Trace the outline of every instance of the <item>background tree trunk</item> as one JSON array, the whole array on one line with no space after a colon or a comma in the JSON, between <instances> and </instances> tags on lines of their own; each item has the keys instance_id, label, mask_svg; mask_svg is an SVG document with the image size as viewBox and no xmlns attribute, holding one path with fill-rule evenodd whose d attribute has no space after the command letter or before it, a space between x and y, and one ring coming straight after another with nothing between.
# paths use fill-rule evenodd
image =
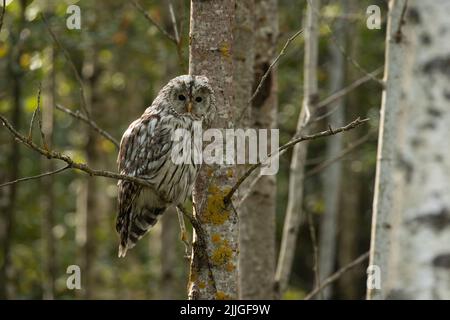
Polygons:
<instances>
[{"instance_id":1,"label":"background tree trunk","mask_svg":"<svg viewBox=\"0 0 450 320\"><path fill-rule=\"evenodd\" d=\"M198 234L194 233L192 258L188 291L190 299L225 299L238 297L238 217L229 205L226 209L223 203L223 199L236 180L236 171L234 166L211 166L203 165L195 184L193 194L195 219L199 222L204 232L204 244L199 238ZM190 32L190 52L189 73L193 75L204 75L208 77L216 95L217 111L215 120L212 127L217 128L229 128L233 126L233 66L232 59L233 25L235 5L235 1L215 0L208 1L192 0L191 5Z\"/></svg>"},{"instance_id":2,"label":"background tree trunk","mask_svg":"<svg viewBox=\"0 0 450 320\"><path fill-rule=\"evenodd\" d=\"M303 209L304 169L307 153L308 142L302 142L294 146L292 156L289 178L289 186L288 201L280 251L276 273L276 281L280 297L287 288L290 276L296 245L297 237ZM306 22L304 31L305 45L303 84L303 105L298 119L297 128L297 133L304 133L304 127L308 121L309 115L318 99L317 75L318 55L319 21L318 14L320 10L320 0L307 2Z\"/></svg>"},{"instance_id":3,"label":"background tree trunk","mask_svg":"<svg viewBox=\"0 0 450 320\"><path fill-rule=\"evenodd\" d=\"M321 282L329 276L330 276L334 269L336 256L336 248L338 224L338 217L340 202L341 179L342 173L342 162L338 161L333 164L324 170L322 177L325 210L322 218L320 232L319 259L319 266ZM342 53L334 42L330 40L329 45L330 62L329 60L329 76L330 74L329 87L330 95L343 88L345 76L345 59ZM329 111L334 113L330 114L329 123L333 128L342 126L345 121L345 108L344 110L345 99L340 99L328 106ZM331 137L327 140L326 159L332 159L338 157L343 145L343 135L336 135ZM338 30L337 35L337 40L340 46L345 47L345 21L343 17L338 17L333 30ZM330 299L332 292L332 285L323 290L323 298ZM341 14L348 12L345 0L340 1Z\"/></svg>"},{"instance_id":4,"label":"background tree trunk","mask_svg":"<svg viewBox=\"0 0 450 320\"><path fill-rule=\"evenodd\" d=\"M55 244L56 240L54 236L53 228L55 224L54 200L54 176L45 177L41 180L42 190L46 190L42 194L42 228L43 250L43 299L54 299L55 291L55 281L57 273L56 262L56 253ZM42 130L46 138L46 142L51 149L53 144L54 109L56 104L56 72L55 67L56 53L55 48L52 48L49 55L49 61L51 61L51 68L48 80L44 85L44 98L42 102ZM49 172L56 169L53 161L46 159L42 159L42 172Z\"/></svg>"},{"instance_id":5,"label":"background tree trunk","mask_svg":"<svg viewBox=\"0 0 450 320\"><path fill-rule=\"evenodd\" d=\"M20 62L21 55L23 51L21 43L20 35L24 26L25 20L25 0L20 1L20 9L17 32L11 36L14 38L12 45L17 47L16 52L11 53L10 57L9 72L12 82L12 125L20 131L22 124L22 75L23 71ZM11 250L14 227L14 220L16 212L17 200L17 185L13 184L8 187L8 196L6 209L2 214L2 219L4 223L4 236L2 240L2 252L3 260L0 269L0 299L8 299L8 273L11 261ZM19 150L20 146L13 140L9 157L9 172L8 181L16 180L19 176L19 171L21 155Z\"/></svg>"},{"instance_id":6,"label":"background tree trunk","mask_svg":"<svg viewBox=\"0 0 450 320\"><path fill-rule=\"evenodd\" d=\"M275 239L276 231L275 227L276 201L276 175L261 176L242 205L242 212L240 212L240 299L271 299L275 297L274 291L275 255ZM255 39L253 44L254 56L254 64L248 74L253 75L252 82L252 91L253 93L275 56L278 33L278 15L277 0L255 0L254 9L249 14L254 20L254 27L249 31L252 35L254 31ZM252 103L251 114L249 126L256 129L269 129L277 127L277 94L276 90L277 86L276 70L272 69L261 90ZM243 189L242 194L248 192Z\"/></svg>"},{"instance_id":7,"label":"background tree trunk","mask_svg":"<svg viewBox=\"0 0 450 320\"><path fill-rule=\"evenodd\" d=\"M450 42L443 40L443 34L448 28L448 18L450 14L450 3L444 0L430 1L408 0L406 11L403 10L404 1L392 1L387 41L389 46L386 71L387 89L384 95L382 137L378 164L377 189L378 193L374 205L373 239L371 253L371 263L381 267L381 291L369 290L369 298L406 299L450 299L450 256L449 252L450 234L450 151L447 144L450 133L450 118L448 86L449 74L448 70L450 51ZM390 172L390 180L382 179ZM385 194L386 190L392 190L391 196ZM396 112L395 119L387 118ZM402 50L396 51L399 45L404 46ZM404 25L402 12L406 12ZM396 81L397 87L391 82Z\"/></svg>"},{"instance_id":8,"label":"background tree trunk","mask_svg":"<svg viewBox=\"0 0 450 320\"><path fill-rule=\"evenodd\" d=\"M403 65L406 54L405 47L405 42L410 40L397 38L397 33L401 25L402 13L407 3L407 0L394 0L389 3L389 11L386 38L386 49L384 79L386 85L382 97L380 124L378 143L375 189L373 207L372 233L369 265L374 265L379 267L382 282L386 282L389 277L389 261L391 254L392 243L393 221L395 213L392 209L394 204L395 186L392 180L397 171L396 167L395 156L398 146L398 132L400 105L402 92L401 87L403 79ZM385 299L387 294L385 283L380 289L367 289L367 299Z\"/></svg>"}]
</instances>

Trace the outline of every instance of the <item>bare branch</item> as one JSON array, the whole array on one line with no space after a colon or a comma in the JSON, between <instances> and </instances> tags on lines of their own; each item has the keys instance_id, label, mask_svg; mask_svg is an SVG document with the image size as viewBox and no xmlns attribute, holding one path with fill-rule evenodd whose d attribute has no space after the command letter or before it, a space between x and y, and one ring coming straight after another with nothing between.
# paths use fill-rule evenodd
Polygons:
<instances>
[{"instance_id":1,"label":"bare branch","mask_svg":"<svg viewBox=\"0 0 450 320\"><path fill-rule=\"evenodd\" d=\"M109 178L113 179L130 181L141 185L149 187L154 187L147 181L139 177L125 175L114 172L102 170L98 170L91 168L85 163L76 162L70 157L62 153L56 152L51 150L47 150L38 146L34 142L29 140L15 129L4 116L0 115L0 120L4 125L17 140L21 142L29 148L33 150L50 159L55 159L60 160L66 163L72 169L76 169L84 172L92 176L100 176Z\"/></svg>"},{"instance_id":2,"label":"bare branch","mask_svg":"<svg viewBox=\"0 0 450 320\"><path fill-rule=\"evenodd\" d=\"M316 106L317 110L325 107L340 99L361 85L367 82L379 74L383 71L383 66L368 74L358 79L346 87L334 93L328 97L319 102ZM324 119L336 110L338 106L322 115L315 118L314 121L318 121Z\"/></svg>"},{"instance_id":3,"label":"bare branch","mask_svg":"<svg viewBox=\"0 0 450 320\"><path fill-rule=\"evenodd\" d=\"M117 139L116 139L110 134L104 130L99 127L96 122L87 117L83 115L78 111L73 111L62 106L58 104L56 106L57 109L70 115L71 116L84 122L90 126L101 135L106 139L113 143L116 148L118 149L120 145Z\"/></svg>"},{"instance_id":4,"label":"bare branch","mask_svg":"<svg viewBox=\"0 0 450 320\"><path fill-rule=\"evenodd\" d=\"M261 90L262 86L273 68L278 62L283 55L285 55L287 49L291 43L293 41L301 34L303 33L303 29L300 29L293 35L287 40L282 49L278 55L272 62L262 77L256 89L244 108L243 109L237 120L238 124L240 122L243 116L247 110L251 105L251 104Z\"/></svg>"},{"instance_id":5,"label":"bare branch","mask_svg":"<svg viewBox=\"0 0 450 320\"><path fill-rule=\"evenodd\" d=\"M362 119L358 118L353 121L345 126L339 128L333 129L331 132L329 129L315 134L301 136L292 140L279 148L275 153L269 155L267 161L271 158L280 154L284 150L288 149L299 143L303 141L313 140L328 136L334 135L338 133L351 130L356 128L362 124L368 121L370 119ZM251 173L261 166L262 166L263 162L259 162L254 164L240 177L236 183L224 198L224 202L227 206L230 203L231 199L234 194L238 189L243 182L249 177Z\"/></svg>"},{"instance_id":6,"label":"bare branch","mask_svg":"<svg viewBox=\"0 0 450 320\"><path fill-rule=\"evenodd\" d=\"M321 285L315 289L305 296L304 300L309 300L312 298L318 293L338 279L345 273L351 269L365 261L369 256L369 251L367 251L352 262L340 269L332 275L323 281Z\"/></svg>"},{"instance_id":7,"label":"bare branch","mask_svg":"<svg viewBox=\"0 0 450 320\"><path fill-rule=\"evenodd\" d=\"M144 9L136 0L133 0L132 3L136 9L142 13L146 19L160 31L163 35L176 44L178 44L178 42L176 38L168 32L153 19Z\"/></svg>"},{"instance_id":8,"label":"bare branch","mask_svg":"<svg viewBox=\"0 0 450 320\"><path fill-rule=\"evenodd\" d=\"M65 166L56 170L44 173L38 175L21 178L16 180L0 184L0 188L3 187L17 183L30 180L39 179L43 177L57 174L64 171L71 167L68 165Z\"/></svg>"},{"instance_id":9,"label":"bare branch","mask_svg":"<svg viewBox=\"0 0 450 320\"><path fill-rule=\"evenodd\" d=\"M178 30L177 23L173 7L172 1L170 0L168 2L168 3L171 20L173 28L175 39L178 45L179 42L180 44L180 38Z\"/></svg>"},{"instance_id":10,"label":"bare branch","mask_svg":"<svg viewBox=\"0 0 450 320\"><path fill-rule=\"evenodd\" d=\"M47 29L53 40L57 46L63 53L63 54L70 66L74 74L76 79L79 84L80 89L81 105L83 112L87 115L85 116L90 117L90 114L88 110L87 111L87 106L86 99L84 91L84 84L80 74L79 73L71 57L67 51L62 45L61 43L56 36L56 34L52 31L48 22L44 14L41 13L41 17Z\"/></svg>"},{"instance_id":11,"label":"bare branch","mask_svg":"<svg viewBox=\"0 0 450 320\"><path fill-rule=\"evenodd\" d=\"M35 118L37 113L40 112L40 104L41 88L41 84L39 84L39 87L37 99L37 105L32 115L32 117L30 123L29 131L28 135L28 139L31 140L32 138L32 134L34 126Z\"/></svg>"},{"instance_id":12,"label":"bare branch","mask_svg":"<svg viewBox=\"0 0 450 320\"><path fill-rule=\"evenodd\" d=\"M361 72L364 74L369 76L373 80L378 83L382 85L384 85L383 81L373 76L361 66L361 64L352 57L345 52L347 51L343 47L339 42L332 29L327 22L326 22L322 20L323 24L327 30L327 31L330 35L331 39L341 53L346 59L349 62L354 66ZM313 8L313 10L314 14L318 16L319 20L321 15L319 11ZM309 4L310 6L311 4L311 0L307 0Z\"/></svg>"},{"instance_id":13,"label":"bare branch","mask_svg":"<svg viewBox=\"0 0 450 320\"><path fill-rule=\"evenodd\" d=\"M341 160L343 158L348 154L355 150L358 147L363 144L368 140L371 135L371 132L352 143L346 148L339 153L336 157L329 159L326 160L320 163L312 169L305 173L305 179L314 175L315 175L331 165L337 161Z\"/></svg>"},{"instance_id":14,"label":"bare branch","mask_svg":"<svg viewBox=\"0 0 450 320\"><path fill-rule=\"evenodd\" d=\"M48 146L46 142L45 135L43 131L42 124L42 115L40 106L41 88L41 84L39 84L39 87L37 99L37 106L34 111L32 115L32 119L31 119L29 131L28 138L31 142L32 138L32 134L34 126L34 124L36 116L37 116L38 121L38 125L42 143L44 148L48 151Z\"/></svg>"}]
</instances>

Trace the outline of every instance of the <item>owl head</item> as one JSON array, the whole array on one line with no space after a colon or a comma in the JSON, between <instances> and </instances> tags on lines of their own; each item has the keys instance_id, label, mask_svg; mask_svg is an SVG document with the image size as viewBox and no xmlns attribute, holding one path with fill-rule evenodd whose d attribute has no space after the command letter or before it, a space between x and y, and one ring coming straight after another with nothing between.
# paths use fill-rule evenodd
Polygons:
<instances>
[{"instance_id":1,"label":"owl head","mask_svg":"<svg viewBox=\"0 0 450 320\"><path fill-rule=\"evenodd\" d=\"M181 75L169 81L169 82L162 90L164 94L166 102L168 101L171 109L180 116L184 116L197 121L203 121L206 126L210 126L213 120L216 111L214 91L210 85L207 77L201 76Z\"/></svg>"}]
</instances>

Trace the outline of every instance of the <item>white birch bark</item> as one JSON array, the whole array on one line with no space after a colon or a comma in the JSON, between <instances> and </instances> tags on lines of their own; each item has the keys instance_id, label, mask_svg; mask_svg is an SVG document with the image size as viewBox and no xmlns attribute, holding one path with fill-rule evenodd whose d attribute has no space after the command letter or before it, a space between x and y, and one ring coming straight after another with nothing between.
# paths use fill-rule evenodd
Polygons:
<instances>
[{"instance_id":1,"label":"white birch bark","mask_svg":"<svg viewBox=\"0 0 450 320\"><path fill-rule=\"evenodd\" d=\"M368 290L368 299L450 299L450 151L448 140L450 134L449 83L449 68L450 46L448 20L450 13L450 2L444 0L426 1L408 0L404 24L399 31L399 23L404 1L391 2L390 24L388 29L386 78L387 88L383 95L382 116L376 186L371 253L371 264L381 268L381 290Z\"/></svg>"}]
</instances>

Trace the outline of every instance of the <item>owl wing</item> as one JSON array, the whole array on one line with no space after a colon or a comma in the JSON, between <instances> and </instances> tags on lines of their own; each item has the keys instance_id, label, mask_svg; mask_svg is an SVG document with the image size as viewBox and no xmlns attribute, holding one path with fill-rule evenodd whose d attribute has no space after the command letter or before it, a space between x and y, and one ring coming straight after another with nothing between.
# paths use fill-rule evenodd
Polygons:
<instances>
[{"instance_id":1,"label":"owl wing","mask_svg":"<svg viewBox=\"0 0 450 320\"><path fill-rule=\"evenodd\" d=\"M172 138L171 140L172 129L164 123L166 123L158 113L146 112L138 119L131 124L122 137L117 161L119 172L126 175L151 177L156 175L162 164L166 161L172 146ZM128 230L129 216L133 203L141 191L142 186L132 182L123 180L119 180L118 185L118 203L119 207L116 228L119 233L124 230Z\"/></svg>"}]
</instances>

